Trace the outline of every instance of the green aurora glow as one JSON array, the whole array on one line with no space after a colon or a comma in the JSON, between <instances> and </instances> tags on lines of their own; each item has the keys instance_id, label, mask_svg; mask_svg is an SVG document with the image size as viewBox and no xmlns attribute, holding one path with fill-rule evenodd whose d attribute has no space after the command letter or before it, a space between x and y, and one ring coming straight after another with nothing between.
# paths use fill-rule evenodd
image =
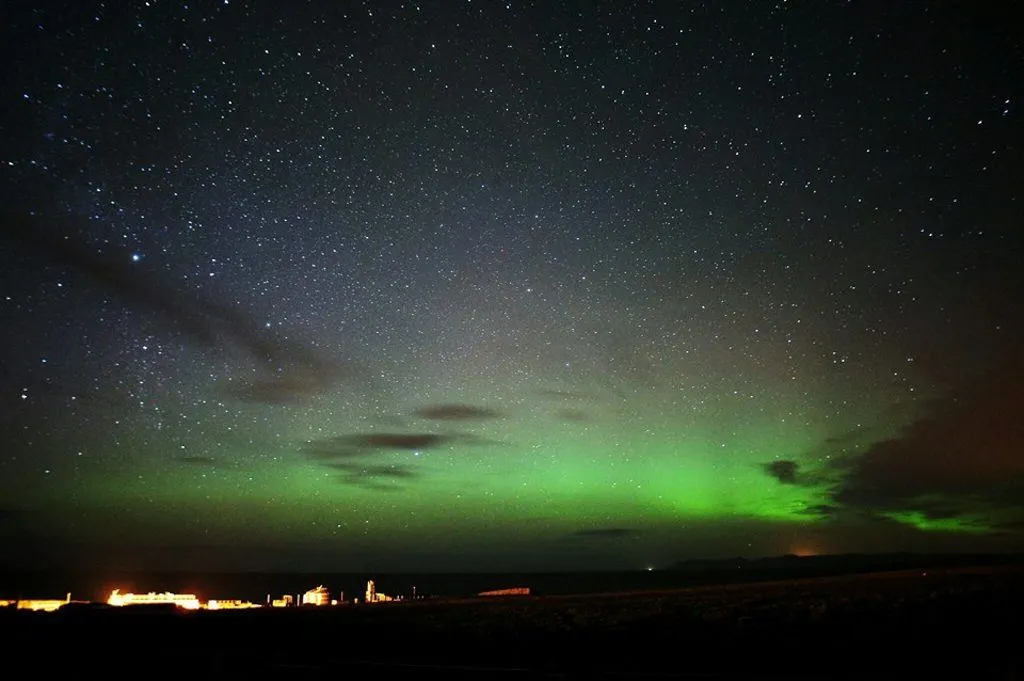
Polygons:
<instances>
[{"instance_id":1,"label":"green aurora glow","mask_svg":"<svg viewBox=\"0 0 1024 681\"><path fill-rule=\"evenodd\" d=\"M385 4L371 12L348 3L301 3L283 13L274 3L21 3L5 17L0 258L0 545L18 547L0 561L33 566L440 570L661 568L684 558L805 552L1022 550L1024 519L1024 328L1020 186L1024 185L1019 36L1001 25L965 33L959 8L931 5L927 22L901 3L745 3L698 5L443 3L428 13Z\"/></svg>"}]
</instances>

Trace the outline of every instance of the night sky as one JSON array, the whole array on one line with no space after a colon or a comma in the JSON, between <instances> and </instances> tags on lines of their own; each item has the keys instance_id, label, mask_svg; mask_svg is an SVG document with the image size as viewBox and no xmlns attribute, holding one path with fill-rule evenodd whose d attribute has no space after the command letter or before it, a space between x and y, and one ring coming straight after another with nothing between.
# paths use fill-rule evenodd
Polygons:
<instances>
[{"instance_id":1,"label":"night sky","mask_svg":"<svg viewBox=\"0 0 1024 681\"><path fill-rule=\"evenodd\" d=\"M1019 28L997 3L795 2L296 2L83 0L3 3L0 108L0 564L39 567L436 571L660 568L686 558L851 552L1024 550L1024 53Z\"/></svg>"}]
</instances>

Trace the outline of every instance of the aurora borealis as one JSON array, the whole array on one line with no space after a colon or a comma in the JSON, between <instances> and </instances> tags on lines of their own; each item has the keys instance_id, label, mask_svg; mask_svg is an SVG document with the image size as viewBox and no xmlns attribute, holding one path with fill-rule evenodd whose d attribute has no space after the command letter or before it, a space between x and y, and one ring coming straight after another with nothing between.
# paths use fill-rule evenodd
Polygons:
<instances>
[{"instance_id":1,"label":"aurora borealis","mask_svg":"<svg viewBox=\"0 0 1024 681\"><path fill-rule=\"evenodd\" d=\"M7 2L3 24L0 291L0 537L11 565L362 570L502 570L664 567L683 558L816 552L1024 550L1024 267L1024 142L1020 112L1024 47L1008 16L964 3L864 3L228 2Z\"/></svg>"}]
</instances>

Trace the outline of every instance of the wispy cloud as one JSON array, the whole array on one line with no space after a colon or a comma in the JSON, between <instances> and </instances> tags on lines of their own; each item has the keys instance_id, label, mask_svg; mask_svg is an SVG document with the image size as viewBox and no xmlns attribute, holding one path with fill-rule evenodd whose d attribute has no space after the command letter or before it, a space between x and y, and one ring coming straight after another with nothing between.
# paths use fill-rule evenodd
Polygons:
<instances>
[{"instance_id":1,"label":"wispy cloud","mask_svg":"<svg viewBox=\"0 0 1024 681\"><path fill-rule=\"evenodd\" d=\"M571 422L583 422L587 420L587 415L582 410L567 408L557 409L555 413L558 418L564 421Z\"/></svg>"},{"instance_id":2,"label":"wispy cloud","mask_svg":"<svg viewBox=\"0 0 1024 681\"><path fill-rule=\"evenodd\" d=\"M504 414L493 409L464 404L438 404L424 407L414 411L415 415L425 419L447 421L462 421L485 420L501 418Z\"/></svg>"},{"instance_id":3,"label":"wispy cloud","mask_svg":"<svg viewBox=\"0 0 1024 681\"><path fill-rule=\"evenodd\" d=\"M381 432L377 433L358 433L328 437L306 442L301 447L301 452L308 458L331 470L342 472L338 482L355 485L365 488L395 491L395 484L383 485L381 481L413 480L420 477L420 473L408 464L387 462L387 455L397 453L426 452L457 443L468 446L489 446L497 443L465 433L412 433Z\"/></svg>"},{"instance_id":4,"label":"wispy cloud","mask_svg":"<svg viewBox=\"0 0 1024 681\"><path fill-rule=\"evenodd\" d=\"M428 433L359 433L331 437L310 441L303 446L303 452L307 457L317 460L347 459L374 455L387 452L428 450L454 441L457 436Z\"/></svg>"},{"instance_id":5,"label":"wispy cloud","mask_svg":"<svg viewBox=\"0 0 1024 681\"><path fill-rule=\"evenodd\" d=\"M326 466L341 473L335 479L342 484L356 486L377 491L401 491L402 487L394 483L398 481L414 479L420 476L407 465L396 464L376 465L363 465L340 462L330 462Z\"/></svg>"},{"instance_id":6,"label":"wispy cloud","mask_svg":"<svg viewBox=\"0 0 1024 681\"><path fill-rule=\"evenodd\" d=\"M211 348L239 350L259 368L260 374L250 379L232 380L221 387L224 394L241 401L272 403L286 403L299 401L330 388L350 373L347 368L327 359L309 347L258 324L237 306L225 305L176 288L133 260L127 252L104 254L74 236L74 225L63 225L59 235L52 224L35 218L5 216L0 221L0 231L25 247L58 264L84 276L95 285L114 294L125 303L138 306L166 322L169 328Z\"/></svg>"}]
</instances>

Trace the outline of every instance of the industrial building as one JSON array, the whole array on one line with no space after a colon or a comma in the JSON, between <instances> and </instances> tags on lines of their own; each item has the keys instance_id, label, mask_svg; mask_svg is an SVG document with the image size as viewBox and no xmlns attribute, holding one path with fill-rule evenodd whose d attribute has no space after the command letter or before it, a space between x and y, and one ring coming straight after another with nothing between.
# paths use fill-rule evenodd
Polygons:
<instances>
[{"instance_id":1,"label":"industrial building","mask_svg":"<svg viewBox=\"0 0 1024 681\"><path fill-rule=\"evenodd\" d=\"M395 600L395 598L386 594L380 593L376 591L375 583L372 579L367 582L365 597L365 603L372 603L387 602Z\"/></svg>"},{"instance_id":2,"label":"industrial building","mask_svg":"<svg viewBox=\"0 0 1024 681\"><path fill-rule=\"evenodd\" d=\"M201 605L195 594L177 594L169 592L140 594L128 593L121 594L119 589L114 589L106 602L112 606L119 606L169 604L188 610L199 610Z\"/></svg>"},{"instance_id":3,"label":"industrial building","mask_svg":"<svg viewBox=\"0 0 1024 681\"><path fill-rule=\"evenodd\" d=\"M330 597L330 592L324 586L320 585L315 588L305 592L302 597L302 605L327 606L332 604Z\"/></svg>"}]
</instances>

